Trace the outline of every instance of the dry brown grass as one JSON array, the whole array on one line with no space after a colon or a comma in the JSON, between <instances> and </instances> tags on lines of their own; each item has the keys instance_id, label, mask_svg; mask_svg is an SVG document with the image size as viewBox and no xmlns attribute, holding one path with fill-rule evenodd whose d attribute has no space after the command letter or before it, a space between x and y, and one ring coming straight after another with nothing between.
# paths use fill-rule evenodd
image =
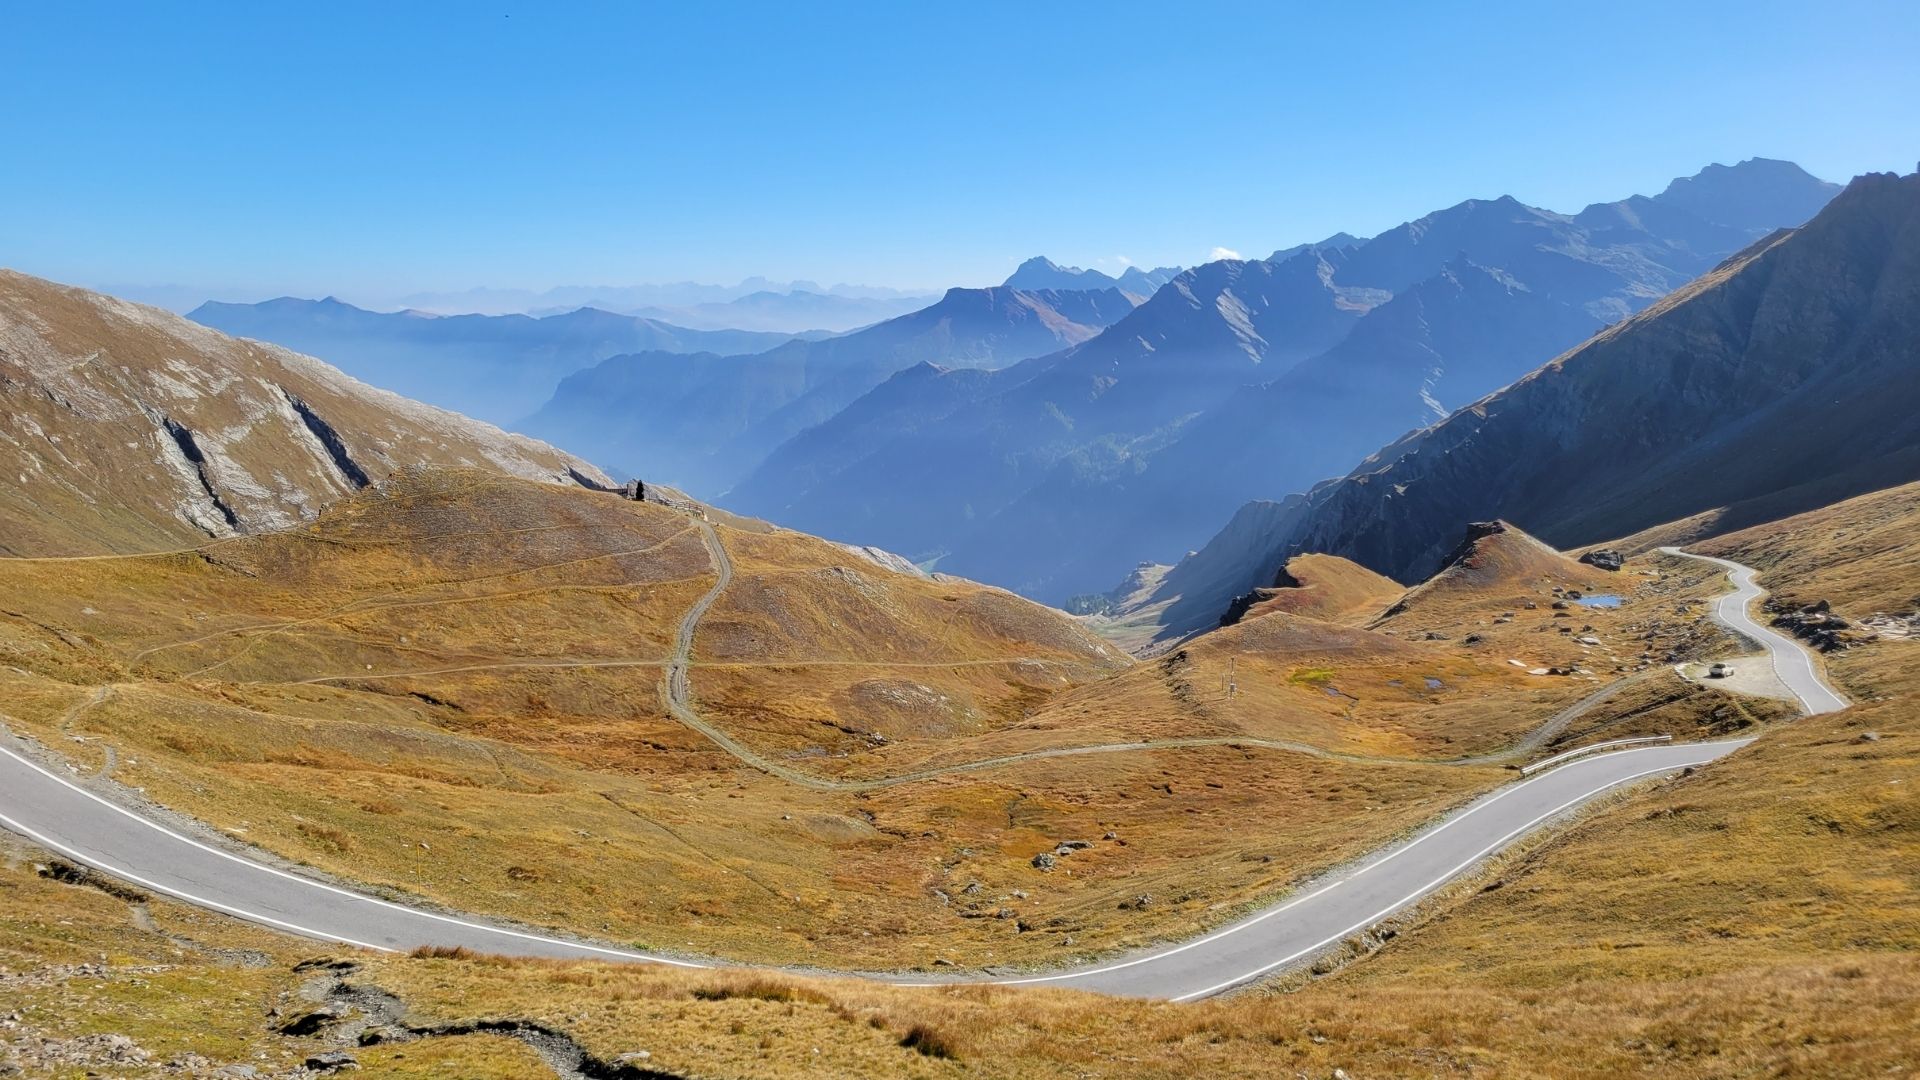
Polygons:
<instances>
[{"instance_id":1,"label":"dry brown grass","mask_svg":"<svg viewBox=\"0 0 1920 1080\"><path fill-rule=\"evenodd\" d=\"M1798 605L1825 598L1845 613L1861 617L1878 612L1905 613L1920 611L1920 544L1914 543L1913 530L1920 525L1920 482L1887 489L1784 520L1720 536L1696 545L1698 551L1740 561L1760 569L1762 578L1783 599Z\"/></svg>"},{"instance_id":2,"label":"dry brown grass","mask_svg":"<svg viewBox=\"0 0 1920 1080\"><path fill-rule=\"evenodd\" d=\"M1645 1073L1714 1077L1905 1076L1920 1065L1920 806L1912 789L1920 731L1920 647L1885 641L1835 658L1834 673L1860 705L1842 714L1768 727L1757 745L1697 774L1620 802L1493 868L1411 920L1384 950L1295 990L1179 1006L985 985L920 990L748 970L697 971L455 955L371 958L359 979L398 993L423 1017L529 1017L567 1032L604 1059L644 1047L649 1065L691 1077L1328 1075L1521 1076L1576 1080ZM728 942L718 925L745 926L796 955L875 956L909 947L968 959L1062 954L1051 918L1101 946L1151 938L1155 924L1118 922L1100 897L1199 888L1165 924L1197 925L1331 857L1329 837L1365 846L1351 812L1381 805L1417 818L1480 784L1476 770L1389 769L1227 747L1030 762L1016 770L840 798L797 793L716 762L711 772L630 780L445 730L410 703L332 687L223 686L218 691L141 681L78 713L76 730L150 753L158 738L189 747L149 774L165 801L220 806L216 782L250 796L250 835L285 850L301 843L290 821L353 821L358 861L436 831L417 891L479 895L498 910L579 907L570 917L633 919L637 897L567 875L582 858L603 866L607 881L694 880L699 888L659 896L685 933ZM191 1014L196 1038L231 1055L282 1054L258 1018L307 949L213 917L153 904L166 938L133 927L122 899L0 871L0 964L16 972L83 955L174 966L14 992L36 1030L68 1031L83 1016L171 1047ZM1056 703L1122 691L1170 726L1222 657L1233 656L1291 729L1337 732L1343 719L1312 697L1380 666L1450 655L1498 699L1503 684L1442 642L1345 636L1283 619L1253 634L1195 643L1185 661L1059 695ZM1568 730L1600 737L1661 720L1711 730L1728 719L1721 695L1649 674ZM1622 617L1692 624L1674 611L1717 590L1710 577L1652 560ZM89 696L86 689L1 671L9 697L49 732ZM1072 874L1036 875L1023 861L1039 844L1115 824L1121 837L1066 859ZM246 941L274 958L261 970L172 955L182 937L214 945ZM5 640L61 671L82 671L90 653L17 628ZM873 892L876 881L956 888L973 878L984 888L938 908ZM448 1045L457 1075L511 1075L494 1040ZM1007 903L1014 886L1030 893L1019 916L1042 933L956 915L969 902ZM1811 589L1868 579L1870 569L1837 557L1804 568ZM482 858L549 876L543 883L457 881ZM676 836L733 860L638 863ZM733 876L744 872L802 901L779 911L792 932L767 930L774 898ZM568 823L527 844L529 798ZM1262 648L1314 646L1254 677ZM1194 722L1229 727L1241 720L1204 700ZM634 809L658 823L641 846L629 841ZM753 862L739 836L779 838ZM1016 725L971 739L1039 738ZM381 1068L427 1068L425 1049ZM1464 601L1453 613L1471 623L1486 612ZM396 774L400 759L432 777Z\"/></svg>"},{"instance_id":3,"label":"dry brown grass","mask_svg":"<svg viewBox=\"0 0 1920 1080\"><path fill-rule=\"evenodd\" d=\"M0 617L0 676L10 723L98 770L116 750L116 777L245 841L350 879L464 908L654 947L786 963L829 954L848 966L1051 963L1195 932L1498 782L1499 771L1350 763L1219 741L1251 736L1410 756L1448 751L1450 733L1422 741L1412 710L1457 715L1461 740L1497 741L1506 729L1468 732L1476 677L1514 690L1500 724L1518 728L1553 702L1447 652L1344 629L1325 643L1359 704L1287 678L1303 640L1265 619L1193 650L1190 672L1137 668L1113 680L1117 657L1070 620L993 589L893 574L810 537L719 526L738 575L695 638L694 700L708 717L766 754L823 777L891 777L1003 759L989 767L865 793L808 791L748 769L661 710L660 667L681 614L711 582L712 567L682 512L477 474L437 473L352 498L306 531L232 542L203 553L73 564L0 563L10 617ZM1037 851L1113 832L1122 837L1048 875L1029 865ZM1211 712L1201 693L1231 650L1242 668L1242 700ZM1158 738L1215 740L1209 745L1062 758L1056 750ZM1387 685L1389 671L1446 677L1449 701ZM1144 912L1120 904L1145 891L1162 901Z\"/></svg>"},{"instance_id":4,"label":"dry brown grass","mask_svg":"<svg viewBox=\"0 0 1920 1080\"><path fill-rule=\"evenodd\" d=\"M1221 922L1503 780L1498 767L1453 768L1419 763L1500 749L1591 687L1529 676L1459 640L1506 599L1460 592L1420 610L1448 639L1362 630L1280 612L1257 618L1106 678L1112 657L1072 622L992 589L892 574L811 537L718 526L738 575L697 636L692 688L702 713L763 754L824 778L932 777L868 792L813 792L752 771L662 711L659 668L681 614L711 581L707 557L681 512L585 493L447 472L351 499L306 532L235 542L200 555L60 565L0 563L16 617L0 618L0 679L13 723L95 770L117 751L116 778L247 841L346 878L460 907L656 948L789 963L825 955L865 968L1056 963L1189 934ZM1116 833L1048 874L1029 865L1036 852ZM1122 905L1143 892L1157 897L1146 911ZM1121 752L1058 755L1109 744Z\"/></svg>"},{"instance_id":5,"label":"dry brown grass","mask_svg":"<svg viewBox=\"0 0 1920 1080\"><path fill-rule=\"evenodd\" d=\"M84 556L112 552L149 552L206 543L207 533L186 520L180 508L193 505L209 528L221 520L192 471L169 466L169 458L185 464L160 416L195 434L225 506L254 529L297 523L353 488L291 405L296 398L334 431L358 467L377 481L395 470L416 466L470 466L569 483L569 468L597 475L595 468L547 445L367 388L318 363L271 345L234 339L170 314L0 269L0 331L9 341L0 363L7 419L0 436L8 464L0 473L0 554L32 556Z\"/></svg>"},{"instance_id":6,"label":"dry brown grass","mask_svg":"<svg viewBox=\"0 0 1920 1080\"><path fill-rule=\"evenodd\" d=\"M1418 979L1376 979L1368 969L1392 958L1392 951L1299 993L1176 1006L1059 991L977 986L923 990L748 970L690 971L657 967L503 959L448 951L413 957L363 957L349 981L399 994L413 1023L512 1018L539 1022L569 1035L604 1062L644 1048L649 1066L698 1080L856 1076L1037 1078L1071 1075L1137 1077L1330 1075L1335 1067L1355 1076L1509 1075L1580 1080L1651 1071L1704 1077L1901 1075L1915 1066L1920 967L1909 954L1862 950L1769 963L1707 961L1680 971L1653 965L1578 981L1501 981L1498 963L1474 974ZM31 1037L63 1038L99 1030L127 1034L161 1058L190 1052L270 1069L292 1065L324 1044L277 1034L269 1009L298 1012L296 963L327 953L227 920L162 903L149 905L153 931L134 924L125 900L36 877L18 861L0 866L0 983ZM353 1050L370 1077L541 1075L518 1042L477 1035ZM1645 951L1618 947L1597 955L1615 964ZM1617 813L1641 821L1646 807L1630 802ZM1812 890L1813 883L1789 879L1780 888ZM1445 920L1421 933L1447 933Z\"/></svg>"},{"instance_id":7,"label":"dry brown grass","mask_svg":"<svg viewBox=\"0 0 1920 1080\"><path fill-rule=\"evenodd\" d=\"M1398 583L1341 557L1322 554L1303 554L1290 559L1282 571L1290 585L1261 590L1261 599L1251 606L1241 621L1274 612L1307 616L1335 623L1362 622L1377 614L1405 591Z\"/></svg>"},{"instance_id":8,"label":"dry brown grass","mask_svg":"<svg viewBox=\"0 0 1920 1080\"><path fill-rule=\"evenodd\" d=\"M192 1075L183 1065L194 1055L207 1062L199 1076L223 1064L248 1065L268 1075L296 1069L308 1055L333 1047L314 1039L283 1036L273 1029L275 1011L301 1008L297 990L308 977L293 969L317 947L220 916L162 902L130 901L124 895L35 873L45 854L15 844L0 833L0 1007L10 1021L0 1031L0 1066L13 1062L30 1077ZM456 1076L508 1080L541 1074L545 1067L524 1045L497 1037L478 1035L353 1050L365 1075L400 1078ZM125 1036L150 1057L144 1066L83 1054L86 1039L103 1035ZM49 1073L31 1065L44 1042L81 1057Z\"/></svg>"}]
</instances>

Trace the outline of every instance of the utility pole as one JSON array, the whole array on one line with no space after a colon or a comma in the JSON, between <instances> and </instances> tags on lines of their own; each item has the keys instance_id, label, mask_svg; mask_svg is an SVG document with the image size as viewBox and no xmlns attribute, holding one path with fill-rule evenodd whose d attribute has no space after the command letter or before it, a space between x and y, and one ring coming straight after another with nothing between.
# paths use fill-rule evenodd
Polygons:
<instances>
[{"instance_id":1,"label":"utility pole","mask_svg":"<svg viewBox=\"0 0 1920 1080\"><path fill-rule=\"evenodd\" d=\"M1226 695L1230 698L1237 693L1236 671L1237 657L1229 657L1229 664L1226 675L1225 682Z\"/></svg>"}]
</instances>

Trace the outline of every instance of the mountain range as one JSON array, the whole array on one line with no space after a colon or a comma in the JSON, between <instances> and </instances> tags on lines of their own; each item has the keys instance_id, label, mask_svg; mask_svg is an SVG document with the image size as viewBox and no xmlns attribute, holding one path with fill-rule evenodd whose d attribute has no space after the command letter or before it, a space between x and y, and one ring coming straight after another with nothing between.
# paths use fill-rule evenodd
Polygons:
<instances>
[{"instance_id":1,"label":"mountain range","mask_svg":"<svg viewBox=\"0 0 1920 1080\"><path fill-rule=\"evenodd\" d=\"M1656 197L1636 196L1563 215L1506 198L1467 201L1359 242L1346 234L1276 253L1280 259L1218 262L1187 270L1096 338L987 376L933 373L930 385L874 390L910 402L911 417L875 423L883 403L865 402L772 454L723 500L729 507L825 535L874 544L1054 603L1106 588L1140 560L1171 561L1205 540L1211 528L1247 500L1305 490L1411 430L1426 426L1655 301L1776 227L1798 225L1839 189L1787 163L1755 159L1676 182Z\"/></svg>"},{"instance_id":2,"label":"mountain range","mask_svg":"<svg viewBox=\"0 0 1920 1080\"><path fill-rule=\"evenodd\" d=\"M809 331L845 332L924 308L939 299L937 295L909 294L894 296L849 296L796 289L788 291L761 290L726 301L677 306L620 307L617 303L597 302L591 305L694 329L711 330L731 329L802 334Z\"/></svg>"},{"instance_id":3,"label":"mountain range","mask_svg":"<svg viewBox=\"0 0 1920 1080\"><path fill-rule=\"evenodd\" d=\"M953 289L932 306L847 335L814 341L796 340L754 356L724 356L709 352L685 356L653 351L611 357L563 380L549 401L517 425L522 430L559 441L617 470L658 478L703 494L727 489L776 447L835 415L900 370L928 362L957 368L996 368L1088 339L1133 310L1133 298L1115 289L1092 291L1027 291L1004 288Z\"/></svg>"},{"instance_id":4,"label":"mountain range","mask_svg":"<svg viewBox=\"0 0 1920 1080\"><path fill-rule=\"evenodd\" d=\"M1149 270L1130 266L1117 278L1096 270L1062 266L1043 256L1036 256L1025 261L1003 283L1004 287L1026 290L1094 290L1116 288L1143 298L1149 296L1181 272L1180 267L1162 267Z\"/></svg>"},{"instance_id":5,"label":"mountain range","mask_svg":"<svg viewBox=\"0 0 1920 1080\"><path fill-rule=\"evenodd\" d=\"M1387 446L1352 472L1282 501L1249 502L1212 540L1114 613L1120 618L1152 617L1163 640L1215 624L1236 595L1270 584L1297 552L1338 554L1401 581L1418 580L1435 570L1466 521L1505 519L1560 547L1603 543L1672 521L1656 542L1675 543L1774 519L1920 477L1920 175L1859 177L1804 226L1770 234L1639 315L1610 328L1509 386ZM1727 194L1725 205L1752 212L1749 223L1807 206ZM1701 174L1725 192L1731 178L1711 171ZM1630 551L1653 546L1647 538L1625 544Z\"/></svg>"},{"instance_id":6,"label":"mountain range","mask_svg":"<svg viewBox=\"0 0 1920 1080\"><path fill-rule=\"evenodd\" d=\"M924 301L936 298L938 291L840 283L828 286L809 280L780 281L753 275L731 285L687 281L631 285L569 285L540 290L508 288L476 288L458 291L416 292L396 297L394 306L440 313L526 314L569 311L584 306L625 312L648 308L675 309L725 304L757 294L807 294L845 300L898 300L918 298Z\"/></svg>"},{"instance_id":7,"label":"mountain range","mask_svg":"<svg viewBox=\"0 0 1920 1080\"><path fill-rule=\"evenodd\" d=\"M520 314L443 316L420 311L374 312L331 298L308 300L287 297L255 304L204 303L186 317L232 335L266 341L329 361L349 374L400 394L494 423L511 423L548 395L563 377L609 356L639 351L748 353L767 349L793 339L791 334L733 330L694 330L651 319L585 307L539 318Z\"/></svg>"}]
</instances>

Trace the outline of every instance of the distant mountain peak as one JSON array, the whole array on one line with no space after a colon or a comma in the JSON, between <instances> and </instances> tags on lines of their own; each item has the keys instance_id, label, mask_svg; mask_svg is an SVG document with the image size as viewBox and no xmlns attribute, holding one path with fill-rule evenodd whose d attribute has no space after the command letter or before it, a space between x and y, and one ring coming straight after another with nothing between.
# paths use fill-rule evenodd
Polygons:
<instances>
[{"instance_id":1,"label":"distant mountain peak","mask_svg":"<svg viewBox=\"0 0 1920 1080\"><path fill-rule=\"evenodd\" d=\"M1064 267L1045 256L1034 256L1021 263L1016 272L1032 270L1065 271L1077 274L1083 272L1079 267L1072 268Z\"/></svg>"},{"instance_id":2,"label":"distant mountain peak","mask_svg":"<svg viewBox=\"0 0 1920 1080\"><path fill-rule=\"evenodd\" d=\"M1309 252L1318 252L1328 250L1336 250L1361 244L1364 240L1344 231L1337 232L1318 242L1298 244L1290 247L1276 250L1268 257L1268 261L1278 262L1287 260Z\"/></svg>"},{"instance_id":3,"label":"distant mountain peak","mask_svg":"<svg viewBox=\"0 0 1920 1080\"><path fill-rule=\"evenodd\" d=\"M1749 231L1758 235L1783 224L1798 225L1810 219L1840 191L1840 185L1816 178L1791 161L1754 157L1732 165L1710 164L1692 176L1676 178L1652 201L1689 212L1706 221Z\"/></svg>"},{"instance_id":4,"label":"distant mountain peak","mask_svg":"<svg viewBox=\"0 0 1920 1080\"><path fill-rule=\"evenodd\" d=\"M1027 290L1057 289L1069 290L1100 289L1118 287L1118 280L1100 271L1061 265L1044 256L1035 256L1025 261L1002 284L1006 287Z\"/></svg>"},{"instance_id":5,"label":"distant mountain peak","mask_svg":"<svg viewBox=\"0 0 1920 1080\"><path fill-rule=\"evenodd\" d=\"M1003 283L1004 287L1028 291L1079 291L1115 288L1139 296L1149 296L1182 272L1181 267L1158 267L1148 270L1131 265L1117 278L1097 270L1062 265L1044 256L1035 256L1025 261Z\"/></svg>"}]
</instances>

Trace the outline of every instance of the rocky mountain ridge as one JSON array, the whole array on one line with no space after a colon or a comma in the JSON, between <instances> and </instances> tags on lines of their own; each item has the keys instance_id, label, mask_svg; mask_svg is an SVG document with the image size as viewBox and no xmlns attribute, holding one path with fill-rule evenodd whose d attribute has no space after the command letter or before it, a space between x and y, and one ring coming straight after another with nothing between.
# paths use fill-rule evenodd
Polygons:
<instances>
[{"instance_id":1,"label":"rocky mountain ridge","mask_svg":"<svg viewBox=\"0 0 1920 1080\"><path fill-rule=\"evenodd\" d=\"M918 389L901 423L870 423L886 402L872 401L777 450L730 496L736 509L844 540L870 542L1055 603L1101 591L1139 561L1170 562L1205 541L1209 528L1250 498L1279 498L1345 472L1373 449L1445 416L1655 300L1755 239L1744 210L1718 222L1661 194L1556 214L1508 198L1469 200L1359 242L1344 234L1276 253L1276 259L1220 262L1188 270L1094 340L980 380L956 378ZM1749 162L1709 174L1717 188L1752 187L1746 202L1770 212L1793 213L1823 200L1832 187L1785 163Z\"/></svg>"},{"instance_id":2,"label":"rocky mountain ridge","mask_svg":"<svg viewBox=\"0 0 1920 1080\"><path fill-rule=\"evenodd\" d=\"M566 378L548 402L516 426L563 444L619 470L656 476L707 497L728 489L775 447L835 415L899 371L927 362L955 368L995 368L1089 339L1133 310L1133 299L1116 289L1093 291L1033 291L993 288L950 290L937 304L847 335L816 341L794 341L756 355L638 353L611 358Z\"/></svg>"},{"instance_id":3,"label":"rocky mountain ridge","mask_svg":"<svg viewBox=\"0 0 1920 1080\"><path fill-rule=\"evenodd\" d=\"M1429 575L1466 521L1506 519L1563 549L1691 517L1696 536L1733 529L1920 477L1920 189L1920 175L1859 177L1805 227L1774 233L1636 317L1607 330L1512 385L1378 453L1358 470L1283 503L1251 504L1204 548L1167 574L1156 602L1167 613L1166 634L1200 628L1235 595L1265 584L1297 552L1338 554L1404 582Z\"/></svg>"}]
</instances>

